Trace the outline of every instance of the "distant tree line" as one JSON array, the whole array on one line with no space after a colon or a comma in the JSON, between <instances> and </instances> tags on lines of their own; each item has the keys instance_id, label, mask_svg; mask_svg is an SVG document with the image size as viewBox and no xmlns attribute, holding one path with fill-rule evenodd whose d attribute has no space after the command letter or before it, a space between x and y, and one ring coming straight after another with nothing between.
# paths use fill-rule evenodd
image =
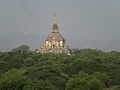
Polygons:
<instances>
[{"instance_id":1,"label":"distant tree line","mask_svg":"<svg viewBox=\"0 0 120 90\"><path fill-rule=\"evenodd\" d=\"M0 90L106 90L110 88L113 90L120 90L120 52L114 51L108 52L104 52L100 50L92 49L71 49L74 54L70 56L65 54L58 54L48 53L44 54L38 53L35 52L30 50L29 46L25 45L22 45L10 51L6 52L0 52Z\"/></svg>"}]
</instances>

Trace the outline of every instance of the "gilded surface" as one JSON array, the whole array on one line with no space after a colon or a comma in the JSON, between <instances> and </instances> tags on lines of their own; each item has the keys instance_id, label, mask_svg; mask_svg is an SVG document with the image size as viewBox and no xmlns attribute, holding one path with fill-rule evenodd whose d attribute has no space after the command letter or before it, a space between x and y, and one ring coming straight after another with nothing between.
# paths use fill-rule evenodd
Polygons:
<instances>
[{"instance_id":1,"label":"gilded surface","mask_svg":"<svg viewBox=\"0 0 120 90\"><path fill-rule=\"evenodd\" d=\"M65 53L69 55L71 55L70 49L68 47L65 40L59 32L59 30L57 25L56 14L54 17L54 23L52 27L52 32L50 33L45 41L44 46L38 49L37 48L37 52L44 53L50 53L48 52L55 53Z\"/></svg>"}]
</instances>

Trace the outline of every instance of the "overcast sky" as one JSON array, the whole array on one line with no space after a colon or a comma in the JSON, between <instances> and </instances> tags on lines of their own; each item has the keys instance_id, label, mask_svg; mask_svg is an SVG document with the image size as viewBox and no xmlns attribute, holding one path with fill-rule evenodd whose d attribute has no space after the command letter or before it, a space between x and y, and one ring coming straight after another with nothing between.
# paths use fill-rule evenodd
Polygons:
<instances>
[{"instance_id":1,"label":"overcast sky","mask_svg":"<svg viewBox=\"0 0 120 90\"><path fill-rule=\"evenodd\" d=\"M59 28L60 31L65 38L73 38L84 39L109 40L120 40L120 0L0 0L0 37L6 36L10 34L22 33L25 34L34 34L46 36L50 33L51 27L53 23L53 16L56 12L57 17L57 21Z\"/></svg>"}]
</instances>

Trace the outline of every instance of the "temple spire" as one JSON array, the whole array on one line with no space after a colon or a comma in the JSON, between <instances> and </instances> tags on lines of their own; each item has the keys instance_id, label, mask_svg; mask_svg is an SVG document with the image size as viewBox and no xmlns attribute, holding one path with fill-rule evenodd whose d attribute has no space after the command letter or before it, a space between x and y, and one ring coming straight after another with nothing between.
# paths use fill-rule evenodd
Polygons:
<instances>
[{"instance_id":1,"label":"temple spire","mask_svg":"<svg viewBox=\"0 0 120 90\"><path fill-rule=\"evenodd\" d=\"M54 23L52 27L52 33L59 33L58 26L57 25L56 14L54 16Z\"/></svg>"},{"instance_id":2,"label":"temple spire","mask_svg":"<svg viewBox=\"0 0 120 90\"><path fill-rule=\"evenodd\" d=\"M54 24L57 24L56 13L54 16Z\"/></svg>"},{"instance_id":3,"label":"temple spire","mask_svg":"<svg viewBox=\"0 0 120 90\"><path fill-rule=\"evenodd\" d=\"M71 51L68 47L65 40L61 34L59 33L59 29L57 24L56 15L54 15L54 20L51 33L49 34L45 41L44 46L38 49L37 48L37 52L44 53L56 53L56 54L60 53L64 53L68 55L71 55Z\"/></svg>"}]
</instances>

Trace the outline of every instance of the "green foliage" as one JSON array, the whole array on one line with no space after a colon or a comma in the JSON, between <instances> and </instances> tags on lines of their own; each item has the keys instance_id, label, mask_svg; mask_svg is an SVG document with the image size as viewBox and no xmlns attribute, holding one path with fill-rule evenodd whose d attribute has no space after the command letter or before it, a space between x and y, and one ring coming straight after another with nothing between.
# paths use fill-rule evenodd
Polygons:
<instances>
[{"instance_id":1,"label":"green foliage","mask_svg":"<svg viewBox=\"0 0 120 90\"><path fill-rule=\"evenodd\" d=\"M24 60L24 66L26 67L30 67L35 65L36 63L34 59L32 58L28 58Z\"/></svg>"},{"instance_id":2,"label":"green foliage","mask_svg":"<svg viewBox=\"0 0 120 90\"><path fill-rule=\"evenodd\" d=\"M73 78L69 79L66 86L66 90L103 90L104 84L99 80L95 78L94 78L87 74L83 72L79 73L79 74L74 76Z\"/></svg>"},{"instance_id":3,"label":"green foliage","mask_svg":"<svg viewBox=\"0 0 120 90\"><path fill-rule=\"evenodd\" d=\"M1 61L0 62L0 73L3 73L9 70L10 68L9 64L7 62Z\"/></svg>"},{"instance_id":4,"label":"green foliage","mask_svg":"<svg viewBox=\"0 0 120 90\"><path fill-rule=\"evenodd\" d=\"M13 49L12 51L14 52L25 51L29 51L30 49L30 47L26 45L22 45L18 47Z\"/></svg>"},{"instance_id":5,"label":"green foliage","mask_svg":"<svg viewBox=\"0 0 120 90\"><path fill-rule=\"evenodd\" d=\"M101 50L91 49L80 49L82 50L78 49L72 49L73 53L76 54L85 54L98 56L102 54L103 52Z\"/></svg>"},{"instance_id":6,"label":"green foliage","mask_svg":"<svg viewBox=\"0 0 120 90\"><path fill-rule=\"evenodd\" d=\"M58 89L47 80L29 80L27 85L22 89L25 90L56 90Z\"/></svg>"},{"instance_id":7,"label":"green foliage","mask_svg":"<svg viewBox=\"0 0 120 90\"><path fill-rule=\"evenodd\" d=\"M58 89L54 86L56 85L50 84L52 83L48 80L41 80L31 79L29 78L25 75L24 75L26 72L26 70L20 70L13 69L13 70L8 71L10 72L6 72L5 75L4 73L0 79L0 90L61 90L59 89Z\"/></svg>"},{"instance_id":8,"label":"green foliage","mask_svg":"<svg viewBox=\"0 0 120 90\"><path fill-rule=\"evenodd\" d=\"M4 73L0 79L0 90L22 90L22 89L26 84L27 78L21 75L26 71L24 70L20 70L18 71L14 69L12 71L11 69L8 73L7 71L5 74Z\"/></svg>"},{"instance_id":9,"label":"green foliage","mask_svg":"<svg viewBox=\"0 0 120 90\"><path fill-rule=\"evenodd\" d=\"M119 85L114 89L112 90L120 90L120 85Z\"/></svg>"},{"instance_id":10,"label":"green foliage","mask_svg":"<svg viewBox=\"0 0 120 90\"><path fill-rule=\"evenodd\" d=\"M101 80L105 85L107 88L109 86L111 81L110 80L110 76L109 76L105 73L98 72L94 72L92 75L92 76L97 78Z\"/></svg>"},{"instance_id":11,"label":"green foliage","mask_svg":"<svg viewBox=\"0 0 120 90\"><path fill-rule=\"evenodd\" d=\"M56 68L58 67L50 66L46 66L44 67L40 67L28 68L26 73L23 75L28 75L26 76L32 79L39 80L47 80L53 85L58 89L56 90L64 90L65 86L64 84L66 83L66 76L62 75L63 74L59 71L60 70Z\"/></svg>"},{"instance_id":12,"label":"green foliage","mask_svg":"<svg viewBox=\"0 0 120 90\"><path fill-rule=\"evenodd\" d=\"M77 60L67 65L66 66L64 70L64 72L71 76L71 75L78 74L80 71L84 71L90 74L94 73L92 72L100 71L105 67L100 64L94 61L90 60L85 60L87 61L83 60Z\"/></svg>"},{"instance_id":13,"label":"green foliage","mask_svg":"<svg viewBox=\"0 0 120 90\"><path fill-rule=\"evenodd\" d=\"M93 49L95 50L89 49L83 49L81 50L77 49L73 49L74 55L68 56L70 55L62 54L57 54L47 53L45 54L37 53L34 51L29 50L29 46L25 45L22 45L18 47L9 52L0 52L0 90L66 90L101 90L104 88L102 87L108 88L114 86L118 86L115 90L119 90L120 80L120 52L113 51L111 52L104 52L99 50Z\"/></svg>"}]
</instances>

